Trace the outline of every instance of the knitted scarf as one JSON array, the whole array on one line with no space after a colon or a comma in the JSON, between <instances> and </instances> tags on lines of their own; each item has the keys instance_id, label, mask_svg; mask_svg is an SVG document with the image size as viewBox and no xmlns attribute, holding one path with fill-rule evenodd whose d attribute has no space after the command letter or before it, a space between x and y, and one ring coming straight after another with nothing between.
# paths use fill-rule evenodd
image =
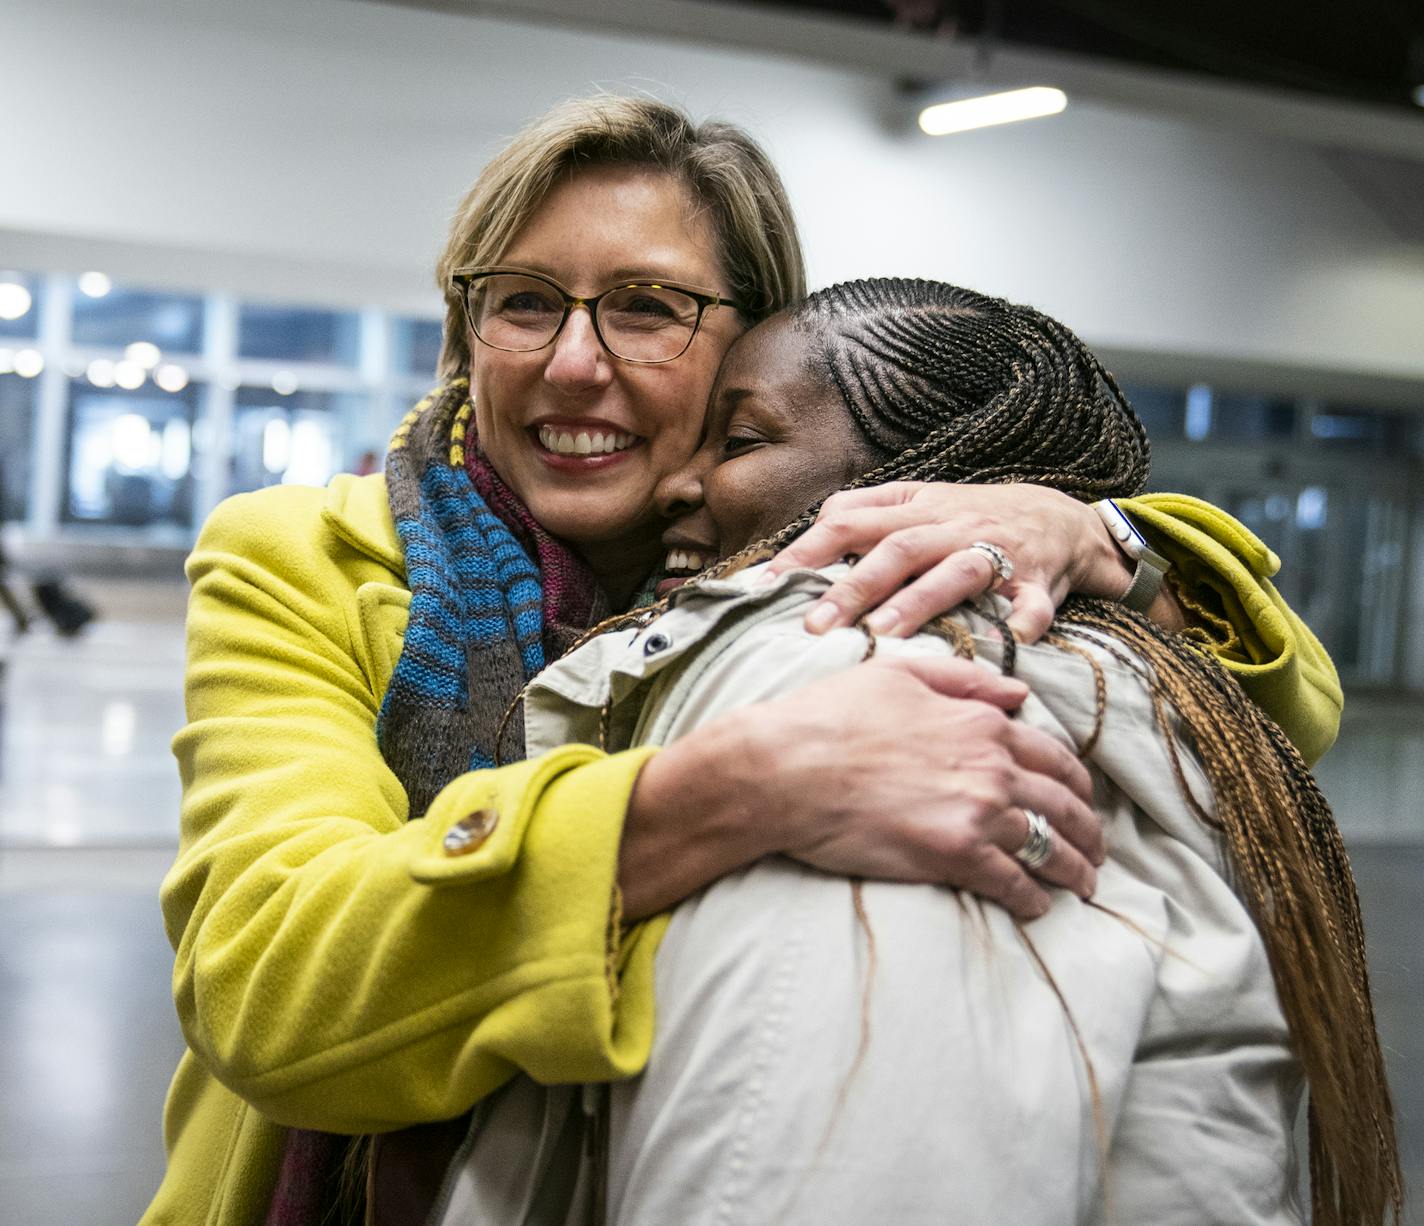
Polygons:
<instances>
[{"instance_id":1,"label":"knitted scarf","mask_svg":"<svg viewBox=\"0 0 1424 1226\"><path fill-rule=\"evenodd\" d=\"M537 523L474 445L473 412L466 379L457 379L432 393L408 414L391 439L386 466L388 496L405 557L411 602L403 649L383 701L376 730L381 752L409 794L411 818L422 816L435 795L457 774L494 765L499 720L525 683L605 610L589 569ZM522 755L522 732L512 720L503 760L516 760Z\"/></svg>"},{"instance_id":2,"label":"knitted scarf","mask_svg":"<svg viewBox=\"0 0 1424 1226\"><path fill-rule=\"evenodd\" d=\"M538 524L518 496L501 480L478 447L466 378L436 388L413 408L391 437L386 464L387 494L404 555L411 598L404 644L379 711L376 731L380 752L407 790L410 819L422 817L439 790L461 773L494 765L499 721L526 682L607 613L606 601L590 570L570 549ZM313 1226L328 1219L349 1137L294 1128L288 1132L278 1181L265 1226ZM502 761L517 761L523 754L523 725L512 719L504 735Z\"/></svg>"}]
</instances>

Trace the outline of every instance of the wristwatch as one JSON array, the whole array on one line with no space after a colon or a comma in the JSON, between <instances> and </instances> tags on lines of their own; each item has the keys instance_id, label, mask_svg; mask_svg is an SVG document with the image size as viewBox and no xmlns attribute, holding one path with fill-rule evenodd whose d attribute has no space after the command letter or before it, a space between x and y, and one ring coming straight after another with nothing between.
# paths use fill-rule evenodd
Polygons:
<instances>
[{"instance_id":1,"label":"wristwatch","mask_svg":"<svg viewBox=\"0 0 1424 1226\"><path fill-rule=\"evenodd\" d=\"M1145 614L1161 589L1166 572L1170 569L1170 562L1152 549L1143 535L1112 498L1093 502L1092 507L1106 525L1114 541L1125 556L1136 564L1132 582L1126 593L1120 599L1120 603L1137 612Z\"/></svg>"}]
</instances>

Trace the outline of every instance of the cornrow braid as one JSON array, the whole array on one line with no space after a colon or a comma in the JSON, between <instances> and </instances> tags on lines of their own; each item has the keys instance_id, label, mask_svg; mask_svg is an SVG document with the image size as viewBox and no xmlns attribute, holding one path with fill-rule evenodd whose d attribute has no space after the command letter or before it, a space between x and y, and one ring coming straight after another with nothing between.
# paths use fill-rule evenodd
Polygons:
<instances>
[{"instance_id":1,"label":"cornrow braid","mask_svg":"<svg viewBox=\"0 0 1424 1226\"><path fill-rule=\"evenodd\" d=\"M884 462L855 483L869 486L915 474L919 479L989 483L1028 482L1047 484L1086 500L1139 493L1146 485L1150 453L1146 433L1112 377L1069 328L1035 310L939 282L914 279L876 279L835 285L814 294L786 312L791 324L814 338L818 374L833 383L860 432Z\"/></svg>"}]
</instances>

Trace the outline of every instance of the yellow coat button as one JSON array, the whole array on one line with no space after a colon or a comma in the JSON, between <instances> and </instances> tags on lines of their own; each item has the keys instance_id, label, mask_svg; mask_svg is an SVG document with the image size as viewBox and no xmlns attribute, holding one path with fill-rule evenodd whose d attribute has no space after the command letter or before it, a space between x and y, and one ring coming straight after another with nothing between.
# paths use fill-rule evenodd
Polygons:
<instances>
[{"instance_id":1,"label":"yellow coat button","mask_svg":"<svg viewBox=\"0 0 1424 1226\"><path fill-rule=\"evenodd\" d=\"M463 818L445 833L442 843L445 853L450 856L464 855L477 850L494 831L498 823L499 815L495 809L487 808L474 811Z\"/></svg>"}]
</instances>

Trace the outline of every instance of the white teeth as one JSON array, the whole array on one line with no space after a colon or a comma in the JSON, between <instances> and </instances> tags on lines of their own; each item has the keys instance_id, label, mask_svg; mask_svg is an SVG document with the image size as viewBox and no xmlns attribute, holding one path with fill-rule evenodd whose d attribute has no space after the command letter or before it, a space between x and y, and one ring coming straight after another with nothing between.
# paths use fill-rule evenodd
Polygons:
<instances>
[{"instance_id":1,"label":"white teeth","mask_svg":"<svg viewBox=\"0 0 1424 1226\"><path fill-rule=\"evenodd\" d=\"M539 427L538 435L540 443L548 450L561 455L591 455L610 454L632 447L637 440L637 436L621 432L562 431L548 425Z\"/></svg>"},{"instance_id":2,"label":"white teeth","mask_svg":"<svg viewBox=\"0 0 1424 1226\"><path fill-rule=\"evenodd\" d=\"M665 562L665 570L672 572L699 572L710 566L715 559L713 555L696 551L688 551L675 549L668 552Z\"/></svg>"}]
</instances>

